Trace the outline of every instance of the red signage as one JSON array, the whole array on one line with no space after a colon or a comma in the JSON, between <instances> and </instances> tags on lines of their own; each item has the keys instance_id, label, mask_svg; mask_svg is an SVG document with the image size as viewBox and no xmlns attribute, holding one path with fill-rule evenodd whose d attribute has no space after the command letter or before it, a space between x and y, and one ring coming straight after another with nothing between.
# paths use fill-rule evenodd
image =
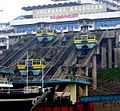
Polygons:
<instances>
[{"instance_id":1,"label":"red signage","mask_svg":"<svg viewBox=\"0 0 120 111\"><path fill-rule=\"evenodd\" d=\"M75 13L75 14L61 15L58 15L50 16L50 19L62 19L69 18L73 18L78 17L78 14Z\"/></svg>"}]
</instances>

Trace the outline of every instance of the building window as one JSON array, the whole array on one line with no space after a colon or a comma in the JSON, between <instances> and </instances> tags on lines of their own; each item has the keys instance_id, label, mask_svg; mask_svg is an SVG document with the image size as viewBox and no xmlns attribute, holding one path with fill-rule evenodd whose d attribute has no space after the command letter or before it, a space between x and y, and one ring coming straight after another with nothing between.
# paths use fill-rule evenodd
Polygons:
<instances>
[{"instance_id":1,"label":"building window","mask_svg":"<svg viewBox=\"0 0 120 111\"><path fill-rule=\"evenodd\" d=\"M47 12L49 13L50 11L48 8Z\"/></svg>"},{"instance_id":2,"label":"building window","mask_svg":"<svg viewBox=\"0 0 120 111\"><path fill-rule=\"evenodd\" d=\"M85 10L85 7L83 5L82 9Z\"/></svg>"},{"instance_id":3,"label":"building window","mask_svg":"<svg viewBox=\"0 0 120 111\"><path fill-rule=\"evenodd\" d=\"M62 9L60 8L57 9L59 10L57 11L62 12Z\"/></svg>"},{"instance_id":4,"label":"building window","mask_svg":"<svg viewBox=\"0 0 120 111\"><path fill-rule=\"evenodd\" d=\"M102 5L98 5L100 6L98 7L102 9Z\"/></svg>"},{"instance_id":5,"label":"building window","mask_svg":"<svg viewBox=\"0 0 120 111\"><path fill-rule=\"evenodd\" d=\"M41 10L41 14L43 14L43 10Z\"/></svg>"},{"instance_id":6,"label":"building window","mask_svg":"<svg viewBox=\"0 0 120 111\"><path fill-rule=\"evenodd\" d=\"M53 9L51 9L51 12L53 12Z\"/></svg>"},{"instance_id":7,"label":"building window","mask_svg":"<svg viewBox=\"0 0 120 111\"><path fill-rule=\"evenodd\" d=\"M68 12L70 9L69 7L65 9L67 9Z\"/></svg>"},{"instance_id":8,"label":"building window","mask_svg":"<svg viewBox=\"0 0 120 111\"><path fill-rule=\"evenodd\" d=\"M53 9L54 12L56 12L56 9Z\"/></svg>"},{"instance_id":9,"label":"building window","mask_svg":"<svg viewBox=\"0 0 120 111\"><path fill-rule=\"evenodd\" d=\"M79 7L77 7L77 10L79 10Z\"/></svg>"},{"instance_id":10,"label":"building window","mask_svg":"<svg viewBox=\"0 0 120 111\"><path fill-rule=\"evenodd\" d=\"M77 7L74 7L74 10L77 10Z\"/></svg>"},{"instance_id":11,"label":"building window","mask_svg":"<svg viewBox=\"0 0 120 111\"><path fill-rule=\"evenodd\" d=\"M6 41L2 39L1 42L5 42Z\"/></svg>"},{"instance_id":12,"label":"building window","mask_svg":"<svg viewBox=\"0 0 120 111\"><path fill-rule=\"evenodd\" d=\"M71 8L74 10L75 10L75 7Z\"/></svg>"},{"instance_id":13,"label":"building window","mask_svg":"<svg viewBox=\"0 0 120 111\"><path fill-rule=\"evenodd\" d=\"M98 9L98 5L95 5L95 9Z\"/></svg>"},{"instance_id":14,"label":"building window","mask_svg":"<svg viewBox=\"0 0 120 111\"><path fill-rule=\"evenodd\" d=\"M47 10L44 10L44 14L46 14Z\"/></svg>"}]
</instances>

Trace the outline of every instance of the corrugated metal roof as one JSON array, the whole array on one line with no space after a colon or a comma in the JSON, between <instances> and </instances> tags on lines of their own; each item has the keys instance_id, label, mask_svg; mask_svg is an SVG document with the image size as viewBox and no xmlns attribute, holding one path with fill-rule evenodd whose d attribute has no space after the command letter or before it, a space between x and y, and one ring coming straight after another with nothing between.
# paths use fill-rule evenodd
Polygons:
<instances>
[{"instance_id":1,"label":"corrugated metal roof","mask_svg":"<svg viewBox=\"0 0 120 111\"><path fill-rule=\"evenodd\" d=\"M32 6L22 7L23 10L28 11L32 10L39 9L51 8L55 7L53 8L58 7L71 6L81 5L79 3L75 2L68 2L70 3L66 3L52 4L44 5Z\"/></svg>"}]
</instances>

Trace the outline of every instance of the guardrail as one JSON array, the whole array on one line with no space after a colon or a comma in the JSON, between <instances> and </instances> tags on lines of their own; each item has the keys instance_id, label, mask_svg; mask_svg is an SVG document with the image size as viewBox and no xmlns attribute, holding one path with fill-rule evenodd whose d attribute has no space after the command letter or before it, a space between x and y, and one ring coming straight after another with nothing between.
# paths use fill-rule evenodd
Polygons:
<instances>
[{"instance_id":1,"label":"guardrail","mask_svg":"<svg viewBox=\"0 0 120 111\"><path fill-rule=\"evenodd\" d=\"M44 81L48 81L57 80L81 80L90 81L93 79L86 76L70 75L67 74L63 76L65 77L61 78L60 76L53 78L51 77L53 76L46 76L46 78L43 78ZM13 77L13 79L14 83L15 81L18 82L22 82L23 80L23 82L27 80L27 77L20 76L17 76ZM42 76L43 75L35 77L31 76L33 77L28 77L28 81L30 82L35 81L42 81ZM31 78L32 78L32 79L31 80Z\"/></svg>"},{"instance_id":2,"label":"guardrail","mask_svg":"<svg viewBox=\"0 0 120 111\"><path fill-rule=\"evenodd\" d=\"M1 88L0 93L12 93L10 94L14 93L12 94L17 93L17 94L20 93L18 94L29 93L39 93L41 91L42 93L42 90L39 90L39 88L30 88L26 89L22 88L17 89L9 88L8 86L8 89L2 89Z\"/></svg>"},{"instance_id":3,"label":"guardrail","mask_svg":"<svg viewBox=\"0 0 120 111\"><path fill-rule=\"evenodd\" d=\"M0 87L2 88L6 87L7 88L13 87L13 86L12 82L4 80L0 80Z\"/></svg>"},{"instance_id":4,"label":"guardrail","mask_svg":"<svg viewBox=\"0 0 120 111\"><path fill-rule=\"evenodd\" d=\"M0 84L12 84L12 82L2 79L0 79Z\"/></svg>"},{"instance_id":5,"label":"guardrail","mask_svg":"<svg viewBox=\"0 0 120 111\"><path fill-rule=\"evenodd\" d=\"M0 66L0 73L7 73L14 74L14 69L8 67L2 66Z\"/></svg>"}]
</instances>

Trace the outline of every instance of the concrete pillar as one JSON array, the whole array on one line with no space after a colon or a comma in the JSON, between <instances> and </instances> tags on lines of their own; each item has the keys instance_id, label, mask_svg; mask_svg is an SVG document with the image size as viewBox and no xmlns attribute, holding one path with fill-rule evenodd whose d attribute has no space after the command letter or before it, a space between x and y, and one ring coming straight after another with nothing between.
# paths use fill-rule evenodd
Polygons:
<instances>
[{"instance_id":1,"label":"concrete pillar","mask_svg":"<svg viewBox=\"0 0 120 111\"><path fill-rule=\"evenodd\" d=\"M14 27L14 32L17 33L18 33L17 29L18 28Z\"/></svg>"},{"instance_id":2,"label":"concrete pillar","mask_svg":"<svg viewBox=\"0 0 120 111\"><path fill-rule=\"evenodd\" d=\"M116 52L114 56L116 57L114 57L115 63L115 67L116 67L120 66L120 48L116 48L116 50L115 48Z\"/></svg>"},{"instance_id":3,"label":"concrete pillar","mask_svg":"<svg viewBox=\"0 0 120 111\"><path fill-rule=\"evenodd\" d=\"M96 55L93 55L92 58L92 86L93 90L97 89L97 73L96 60Z\"/></svg>"},{"instance_id":4,"label":"concrete pillar","mask_svg":"<svg viewBox=\"0 0 120 111\"><path fill-rule=\"evenodd\" d=\"M6 37L6 45L7 45L6 49L9 49L9 37Z\"/></svg>"},{"instance_id":5,"label":"concrete pillar","mask_svg":"<svg viewBox=\"0 0 120 111\"><path fill-rule=\"evenodd\" d=\"M86 66L85 69L85 76L88 76L88 66Z\"/></svg>"},{"instance_id":6,"label":"concrete pillar","mask_svg":"<svg viewBox=\"0 0 120 111\"><path fill-rule=\"evenodd\" d=\"M108 41L108 68L112 68L112 39L109 38Z\"/></svg>"},{"instance_id":7,"label":"concrete pillar","mask_svg":"<svg viewBox=\"0 0 120 111\"><path fill-rule=\"evenodd\" d=\"M118 52L116 47L115 49L114 47L114 66L115 68L118 67L118 53L116 52Z\"/></svg>"},{"instance_id":8,"label":"concrete pillar","mask_svg":"<svg viewBox=\"0 0 120 111\"><path fill-rule=\"evenodd\" d=\"M77 96L80 97L82 96L83 90L79 84L77 87Z\"/></svg>"},{"instance_id":9,"label":"concrete pillar","mask_svg":"<svg viewBox=\"0 0 120 111\"><path fill-rule=\"evenodd\" d=\"M101 47L101 68L103 69L107 67L107 62L106 49L105 47Z\"/></svg>"},{"instance_id":10,"label":"concrete pillar","mask_svg":"<svg viewBox=\"0 0 120 111\"><path fill-rule=\"evenodd\" d=\"M76 89L76 84L70 84L68 85L70 92L70 99L73 103L73 105L76 101L77 94Z\"/></svg>"},{"instance_id":11,"label":"concrete pillar","mask_svg":"<svg viewBox=\"0 0 120 111\"><path fill-rule=\"evenodd\" d=\"M116 48L119 47L119 37L118 33L116 33L115 42L115 46Z\"/></svg>"},{"instance_id":12,"label":"concrete pillar","mask_svg":"<svg viewBox=\"0 0 120 111\"><path fill-rule=\"evenodd\" d=\"M60 34L61 38L65 37L64 36L64 32L62 30Z\"/></svg>"},{"instance_id":13,"label":"concrete pillar","mask_svg":"<svg viewBox=\"0 0 120 111\"><path fill-rule=\"evenodd\" d=\"M88 96L88 85L85 85L83 88L83 96Z\"/></svg>"},{"instance_id":14,"label":"concrete pillar","mask_svg":"<svg viewBox=\"0 0 120 111\"><path fill-rule=\"evenodd\" d=\"M80 85L77 85L77 97L81 97L82 95L82 89Z\"/></svg>"},{"instance_id":15,"label":"concrete pillar","mask_svg":"<svg viewBox=\"0 0 120 111\"><path fill-rule=\"evenodd\" d=\"M116 49L118 47L120 47L120 31L118 30L116 30L115 37L115 45Z\"/></svg>"},{"instance_id":16,"label":"concrete pillar","mask_svg":"<svg viewBox=\"0 0 120 111\"><path fill-rule=\"evenodd\" d=\"M100 54L100 47L99 44L96 48L96 54Z\"/></svg>"}]
</instances>

